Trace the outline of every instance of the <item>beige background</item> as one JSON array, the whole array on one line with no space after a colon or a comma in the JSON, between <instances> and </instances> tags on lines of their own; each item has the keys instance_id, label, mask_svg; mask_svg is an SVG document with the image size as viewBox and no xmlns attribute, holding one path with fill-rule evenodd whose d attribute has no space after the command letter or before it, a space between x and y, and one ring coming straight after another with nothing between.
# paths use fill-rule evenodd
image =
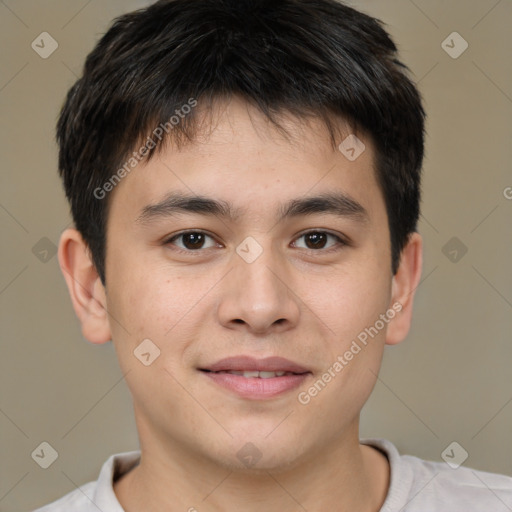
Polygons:
<instances>
[{"instance_id":1,"label":"beige background","mask_svg":"<svg viewBox=\"0 0 512 512\"><path fill-rule=\"evenodd\" d=\"M397 347L387 347L382 372L374 392L362 415L362 437L384 437L393 441L402 452L437 461L450 442L457 441L469 454L465 466L512 475L512 378L510 368L512 357L512 280L509 266L512 259L512 199L511 161L512 73L510 23L512 11L511 0L414 0L360 0L351 4L384 20L419 83L429 115L423 210L420 231L425 241L423 280L417 292L416 313L409 339ZM80 71L85 57L114 16L147 4L141 1L0 0L0 82L2 186L0 196L0 214L2 250L0 285L2 347L0 396L0 511L26 511L48 502L95 478L109 454L138 448L130 398L111 345L95 346L83 340L56 259L49 251L46 264L35 256L58 242L59 234L71 220L56 170L55 121L64 96ZM58 458L46 471L38 466L30 455L43 440L48 442L58 451ZM42 31L48 31L60 46L48 59L42 59L31 47L31 43ZM461 56L453 60L440 44L455 30L470 44ZM455 264L443 252L443 247L454 236L467 247L467 253Z\"/></svg>"}]
</instances>

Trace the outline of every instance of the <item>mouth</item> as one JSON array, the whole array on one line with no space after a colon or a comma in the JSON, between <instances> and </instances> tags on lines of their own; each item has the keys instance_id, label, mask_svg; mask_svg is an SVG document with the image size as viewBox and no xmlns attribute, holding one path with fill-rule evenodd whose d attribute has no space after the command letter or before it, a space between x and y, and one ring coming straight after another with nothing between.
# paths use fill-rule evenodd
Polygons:
<instances>
[{"instance_id":1,"label":"mouth","mask_svg":"<svg viewBox=\"0 0 512 512\"><path fill-rule=\"evenodd\" d=\"M241 376L245 378L254 378L267 379L286 376L295 375L302 375L303 373L298 373L282 371L257 371L239 370L235 370L219 371L213 372L209 370L202 369L201 371L212 373L223 374L228 374ZM304 372L305 373L309 372Z\"/></svg>"},{"instance_id":2,"label":"mouth","mask_svg":"<svg viewBox=\"0 0 512 512\"><path fill-rule=\"evenodd\" d=\"M200 370L217 373L230 373L244 376L248 378L269 378L277 376L284 376L287 374L298 374L311 373L310 370L297 363L282 357L269 357L260 359L248 356L241 355L222 359L206 367L200 369Z\"/></svg>"},{"instance_id":3,"label":"mouth","mask_svg":"<svg viewBox=\"0 0 512 512\"><path fill-rule=\"evenodd\" d=\"M198 368L201 372L218 386L244 399L261 400L276 397L292 390L299 386L312 372L306 368L292 361L278 357L271 357L263 359L258 359L247 356L238 356L221 360L205 368Z\"/></svg>"}]
</instances>

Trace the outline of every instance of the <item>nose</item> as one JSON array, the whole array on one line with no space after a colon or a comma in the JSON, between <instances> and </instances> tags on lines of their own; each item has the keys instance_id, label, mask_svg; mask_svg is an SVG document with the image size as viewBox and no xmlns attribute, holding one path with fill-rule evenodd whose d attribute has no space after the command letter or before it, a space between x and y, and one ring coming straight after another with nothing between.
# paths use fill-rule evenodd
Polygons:
<instances>
[{"instance_id":1,"label":"nose","mask_svg":"<svg viewBox=\"0 0 512 512\"><path fill-rule=\"evenodd\" d=\"M249 331L254 334L263 334L283 332L291 328L297 324L300 313L300 300L294 291L291 275L284 262L279 260L270 248L266 248L255 261L248 262L237 254L233 256L234 266L223 281L223 287L217 312L219 321L223 326L232 329Z\"/></svg>"}]
</instances>

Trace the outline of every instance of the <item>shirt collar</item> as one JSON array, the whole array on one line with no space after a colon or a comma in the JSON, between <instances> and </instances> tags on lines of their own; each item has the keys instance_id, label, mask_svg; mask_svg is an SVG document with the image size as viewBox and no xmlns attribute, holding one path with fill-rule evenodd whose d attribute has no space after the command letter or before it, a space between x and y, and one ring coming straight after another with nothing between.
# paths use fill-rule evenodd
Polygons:
<instances>
[{"instance_id":1,"label":"shirt collar","mask_svg":"<svg viewBox=\"0 0 512 512\"><path fill-rule=\"evenodd\" d=\"M96 490L94 496L94 504L98 506L100 510L112 512L124 512L115 494L113 486L114 482L133 468L139 463L141 454L140 450L112 454L103 465L100 472L97 482Z\"/></svg>"}]
</instances>

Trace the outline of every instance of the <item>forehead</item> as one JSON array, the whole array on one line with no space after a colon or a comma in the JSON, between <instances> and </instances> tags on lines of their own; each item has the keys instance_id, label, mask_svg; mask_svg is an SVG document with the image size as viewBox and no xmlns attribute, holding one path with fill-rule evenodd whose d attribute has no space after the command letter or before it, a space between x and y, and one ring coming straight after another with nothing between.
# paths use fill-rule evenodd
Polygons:
<instances>
[{"instance_id":1,"label":"forehead","mask_svg":"<svg viewBox=\"0 0 512 512\"><path fill-rule=\"evenodd\" d=\"M384 204L375 176L373 147L370 139L360 132L355 139L348 125L340 121L339 139L334 149L327 129L321 120L313 118L305 121L283 113L278 120L287 133L282 132L260 112L241 100L234 98L224 102L218 102L213 110L201 114L200 129L194 140L178 148L170 142L164 144L149 162L139 163L117 186L110 195L111 213L127 214L126 207L129 202L132 220L136 220L172 195L217 199L233 215L231 220L242 221L245 217L282 216L290 202L300 197L325 195L331 192L346 195L346 206L351 202L364 205L364 212L371 216ZM354 147L354 141L360 141L361 145ZM361 153L353 160L354 151Z\"/></svg>"}]
</instances>

